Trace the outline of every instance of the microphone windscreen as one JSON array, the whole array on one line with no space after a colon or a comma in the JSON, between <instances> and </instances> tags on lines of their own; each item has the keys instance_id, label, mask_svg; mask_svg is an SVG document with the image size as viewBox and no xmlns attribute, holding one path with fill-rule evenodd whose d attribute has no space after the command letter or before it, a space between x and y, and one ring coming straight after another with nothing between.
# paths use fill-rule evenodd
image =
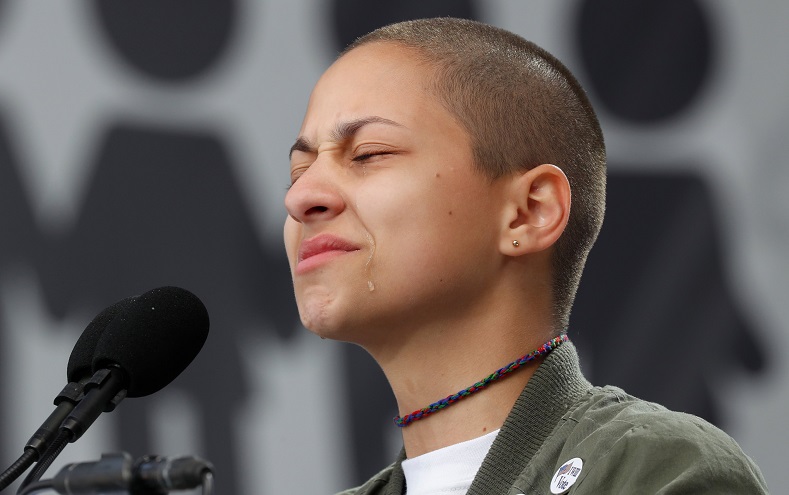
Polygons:
<instances>
[{"instance_id":1,"label":"microphone windscreen","mask_svg":"<svg viewBox=\"0 0 789 495\"><path fill-rule=\"evenodd\" d=\"M190 292L177 287L161 287L132 298L109 323L99 337L92 361L93 372L116 364L124 371L128 380L127 397L139 397L149 395L161 389L177 377L199 353L208 335L209 319L207 311L200 299Z\"/></svg>"},{"instance_id":2,"label":"microphone windscreen","mask_svg":"<svg viewBox=\"0 0 789 495\"><path fill-rule=\"evenodd\" d=\"M96 347L100 337L107 326L116 316L124 305L129 303L132 298L126 298L106 308L97 315L87 326L77 341L71 353L67 366L67 377L69 382L77 382L91 377L93 373L92 366L92 362Z\"/></svg>"}]
</instances>

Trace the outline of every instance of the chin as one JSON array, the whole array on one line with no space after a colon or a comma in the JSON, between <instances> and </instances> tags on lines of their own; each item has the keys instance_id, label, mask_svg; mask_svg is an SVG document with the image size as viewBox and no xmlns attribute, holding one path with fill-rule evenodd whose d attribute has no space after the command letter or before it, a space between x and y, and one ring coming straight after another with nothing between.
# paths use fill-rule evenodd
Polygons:
<instances>
[{"instance_id":1,"label":"chin","mask_svg":"<svg viewBox=\"0 0 789 495\"><path fill-rule=\"evenodd\" d=\"M304 327L322 338L336 339L337 334L341 333L342 329L342 325L336 315L335 299L328 294L320 294L312 293L308 297L304 297L297 301L301 321Z\"/></svg>"},{"instance_id":2,"label":"chin","mask_svg":"<svg viewBox=\"0 0 789 495\"><path fill-rule=\"evenodd\" d=\"M360 313L358 300L347 297L347 293L343 291L333 290L321 285L315 285L305 288L296 287L296 301L302 325L313 333L323 338L335 340L348 340L348 335L354 333L354 328L360 325L359 319Z\"/></svg>"},{"instance_id":3,"label":"chin","mask_svg":"<svg viewBox=\"0 0 789 495\"><path fill-rule=\"evenodd\" d=\"M329 311L330 307L324 306L314 306L308 305L302 310L300 307L300 313L302 325L312 333L323 339L360 344L360 339L365 333L360 327L359 322L342 318L335 314Z\"/></svg>"}]
</instances>

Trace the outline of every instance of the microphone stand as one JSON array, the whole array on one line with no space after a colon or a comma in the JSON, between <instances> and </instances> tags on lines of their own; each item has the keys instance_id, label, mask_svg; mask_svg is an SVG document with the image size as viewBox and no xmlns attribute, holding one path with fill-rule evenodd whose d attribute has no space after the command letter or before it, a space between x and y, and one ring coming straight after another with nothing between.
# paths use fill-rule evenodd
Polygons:
<instances>
[{"instance_id":1,"label":"microphone stand","mask_svg":"<svg viewBox=\"0 0 789 495\"><path fill-rule=\"evenodd\" d=\"M83 397L84 382L69 382L58 395L54 401L56 408L42 425L27 442L23 454L7 469L0 476L0 491L7 487L35 462L42 459L56 438L61 424Z\"/></svg>"},{"instance_id":2,"label":"microphone stand","mask_svg":"<svg viewBox=\"0 0 789 495\"><path fill-rule=\"evenodd\" d=\"M76 441L98 417L103 412L111 412L126 395L123 384L126 380L125 375L119 368L114 367L97 371L84 386L84 397L67 415L59 426L59 432L39 461L24 480L18 493L29 484L39 480L44 473L70 442Z\"/></svg>"},{"instance_id":3,"label":"microphone stand","mask_svg":"<svg viewBox=\"0 0 789 495\"><path fill-rule=\"evenodd\" d=\"M213 468L210 463L193 457L178 458L173 460L157 456L145 456L133 461L128 452L102 454L100 461L81 463L75 463L64 466L53 479L32 482L20 489L17 495L29 495L45 490L54 491L62 495L165 495L174 490L189 490L201 486L203 495L213 495Z\"/></svg>"}]
</instances>

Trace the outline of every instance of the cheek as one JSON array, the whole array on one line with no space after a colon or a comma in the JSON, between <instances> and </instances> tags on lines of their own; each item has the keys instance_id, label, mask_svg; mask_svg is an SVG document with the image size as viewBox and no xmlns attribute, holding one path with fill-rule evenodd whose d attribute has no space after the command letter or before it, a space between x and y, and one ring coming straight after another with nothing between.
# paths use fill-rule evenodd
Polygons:
<instances>
[{"instance_id":1,"label":"cheek","mask_svg":"<svg viewBox=\"0 0 789 495\"><path fill-rule=\"evenodd\" d=\"M442 273L485 253L491 246L496 247L495 237L496 223L493 218L493 191L470 171L466 173L458 168L427 167L420 173L391 174L379 183L376 176L367 177L364 188L357 190L353 203L357 215L372 238L373 252L370 267L373 278L383 269L389 275L396 275L393 270L405 278L423 275L426 270L435 276L443 277Z\"/></svg>"},{"instance_id":2,"label":"cheek","mask_svg":"<svg viewBox=\"0 0 789 495\"><path fill-rule=\"evenodd\" d=\"M461 201L433 188L411 189L406 195L401 188L396 195L386 193L374 195L368 198L358 197L359 215L372 238L374 249L370 265L375 275L375 268L385 268L396 271L405 277L412 276L428 269L435 269L444 264L457 262L457 251L462 252L466 236L473 235L466 227L469 220L461 204L452 204Z\"/></svg>"}]
</instances>

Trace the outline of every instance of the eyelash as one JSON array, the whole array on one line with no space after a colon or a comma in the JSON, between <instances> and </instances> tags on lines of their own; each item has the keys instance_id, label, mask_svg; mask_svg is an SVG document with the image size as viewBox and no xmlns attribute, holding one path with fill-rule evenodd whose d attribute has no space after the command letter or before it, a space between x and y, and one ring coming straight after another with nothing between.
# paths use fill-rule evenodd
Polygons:
<instances>
[{"instance_id":1,"label":"eyelash","mask_svg":"<svg viewBox=\"0 0 789 495\"><path fill-rule=\"evenodd\" d=\"M376 156L380 156L392 154L392 152L384 150L374 151L363 153L352 158L352 161L358 163L362 163Z\"/></svg>"},{"instance_id":2,"label":"eyelash","mask_svg":"<svg viewBox=\"0 0 789 495\"><path fill-rule=\"evenodd\" d=\"M351 158L351 162L363 164L370 159L376 156L381 156L395 154L391 151L385 150L378 151L373 151L361 154ZM286 185L285 190L288 191L297 181L301 174L299 174L296 178L291 181L291 183Z\"/></svg>"}]
</instances>

